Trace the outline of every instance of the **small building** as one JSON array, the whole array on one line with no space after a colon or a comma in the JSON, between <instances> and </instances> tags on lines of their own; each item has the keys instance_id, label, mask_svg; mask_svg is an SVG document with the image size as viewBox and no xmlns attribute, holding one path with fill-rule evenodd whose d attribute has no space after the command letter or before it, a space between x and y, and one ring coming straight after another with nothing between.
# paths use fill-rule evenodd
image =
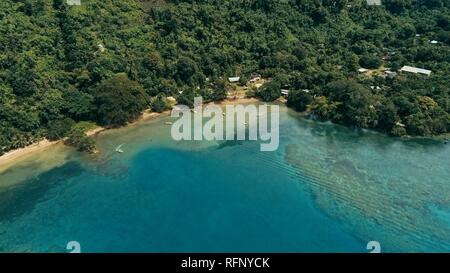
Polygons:
<instances>
[{"instance_id":1,"label":"small building","mask_svg":"<svg viewBox=\"0 0 450 273\"><path fill-rule=\"evenodd\" d=\"M429 76L432 72L432 71L424 69L408 66L403 66L400 71L405 72L407 72L417 74L423 74Z\"/></svg>"},{"instance_id":2,"label":"small building","mask_svg":"<svg viewBox=\"0 0 450 273\"><path fill-rule=\"evenodd\" d=\"M240 81L240 77L229 77L228 79L230 83L236 83Z\"/></svg>"},{"instance_id":3,"label":"small building","mask_svg":"<svg viewBox=\"0 0 450 273\"><path fill-rule=\"evenodd\" d=\"M372 6L380 6L381 4L381 0L365 0L367 1L367 5Z\"/></svg>"},{"instance_id":4,"label":"small building","mask_svg":"<svg viewBox=\"0 0 450 273\"><path fill-rule=\"evenodd\" d=\"M74 5L81 5L81 0L67 0L67 5L73 6Z\"/></svg>"},{"instance_id":5,"label":"small building","mask_svg":"<svg viewBox=\"0 0 450 273\"><path fill-rule=\"evenodd\" d=\"M287 89L281 89L281 94L284 96L288 96L289 94L289 90Z\"/></svg>"},{"instance_id":6,"label":"small building","mask_svg":"<svg viewBox=\"0 0 450 273\"><path fill-rule=\"evenodd\" d=\"M260 74L256 73L252 73L250 76L249 81L249 83L254 83L261 80L262 78Z\"/></svg>"},{"instance_id":7,"label":"small building","mask_svg":"<svg viewBox=\"0 0 450 273\"><path fill-rule=\"evenodd\" d=\"M258 77L256 78L250 79L249 82L251 83L255 83L261 80L262 79Z\"/></svg>"},{"instance_id":8,"label":"small building","mask_svg":"<svg viewBox=\"0 0 450 273\"><path fill-rule=\"evenodd\" d=\"M359 70L358 68L358 72L364 74L362 73L366 73L370 70L364 68L360 68Z\"/></svg>"},{"instance_id":9,"label":"small building","mask_svg":"<svg viewBox=\"0 0 450 273\"><path fill-rule=\"evenodd\" d=\"M432 40L428 42L431 44L438 44L439 42L435 40Z\"/></svg>"},{"instance_id":10,"label":"small building","mask_svg":"<svg viewBox=\"0 0 450 273\"><path fill-rule=\"evenodd\" d=\"M391 71L388 70L384 72L384 75L388 78L393 78L397 76L397 73L392 71Z\"/></svg>"}]
</instances>

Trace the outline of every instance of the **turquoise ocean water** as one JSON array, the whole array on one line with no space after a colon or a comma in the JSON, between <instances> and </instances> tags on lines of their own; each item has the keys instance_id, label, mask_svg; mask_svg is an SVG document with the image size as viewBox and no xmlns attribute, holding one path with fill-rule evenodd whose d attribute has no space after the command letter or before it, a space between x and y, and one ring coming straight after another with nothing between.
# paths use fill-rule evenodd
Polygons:
<instances>
[{"instance_id":1,"label":"turquoise ocean water","mask_svg":"<svg viewBox=\"0 0 450 273\"><path fill-rule=\"evenodd\" d=\"M280 125L280 148L274 152L260 152L258 142L175 142L170 139L170 126L164 125L171 117L163 117L134 126L108 132L98 138L100 153L96 155L87 155L74 152L67 148L53 148L38 158L32 158L0 174L0 252L68 252L65 248L68 241L79 241L82 252L368 252L365 247L369 241L379 241L383 252L450 252L450 146L434 140L399 140L371 132L360 132L332 124L309 121L282 107ZM114 148L123 143L124 154L115 153Z\"/></svg>"}]
</instances>

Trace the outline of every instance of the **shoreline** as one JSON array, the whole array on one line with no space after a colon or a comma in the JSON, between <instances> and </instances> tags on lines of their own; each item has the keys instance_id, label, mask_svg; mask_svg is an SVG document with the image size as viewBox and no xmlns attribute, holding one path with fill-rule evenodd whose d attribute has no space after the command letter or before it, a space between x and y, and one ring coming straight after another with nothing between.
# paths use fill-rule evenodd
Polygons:
<instances>
[{"instance_id":1,"label":"shoreline","mask_svg":"<svg viewBox=\"0 0 450 273\"><path fill-rule=\"evenodd\" d=\"M47 139L42 140L28 146L10 151L1 156L0 157L0 166L7 168L0 168L0 174L12 167L17 163L26 158L49 148L64 143L63 139L55 141L51 141ZM142 122L165 115L170 115L170 109L160 113L156 112L150 112L150 110L145 110L138 119L129 123L122 127L134 126L138 125ZM251 97L252 98L244 98L231 99L228 98L219 102L209 102L204 105L213 104L223 106L237 104L242 104L257 103L261 102L259 99ZM444 134L444 135L429 137L416 137L408 136L400 137L398 138L404 140L419 139L424 139L445 140L449 138L450 134ZM86 132L86 136L95 136L115 128L105 128L100 126ZM301 115L303 113L297 112Z\"/></svg>"},{"instance_id":2,"label":"shoreline","mask_svg":"<svg viewBox=\"0 0 450 273\"><path fill-rule=\"evenodd\" d=\"M46 139L44 139L25 147L9 151L0 157L0 165L9 165L6 169L0 170L0 174L6 170L27 157L62 143L64 142L64 139L53 141ZM124 126L128 126L137 124L148 119L158 117L164 113L147 112L146 110L137 120ZM100 134L111 129L100 126L86 132L86 136L95 136Z\"/></svg>"},{"instance_id":3,"label":"shoreline","mask_svg":"<svg viewBox=\"0 0 450 273\"><path fill-rule=\"evenodd\" d=\"M64 141L63 139L54 141L51 141L47 139L44 139L39 141L28 146L10 151L1 156L0 157L0 165L8 167L0 169L0 173L5 171L16 163L16 161L19 162L24 159L38 152L45 150L49 148L63 143ZM86 132L86 136L93 136L99 134L107 129L103 127L98 127L93 129Z\"/></svg>"},{"instance_id":4,"label":"shoreline","mask_svg":"<svg viewBox=\"0 0 450 273\"><path fill-rule=\"evenodd\" d=\"M63 138L62 140L51 141L47 139L44 139L25 147L9 151L0 157L0 165L8 165L5 169L0 170L0 174L4 172L8 169L14 166L14 164L19 162L24 159L37 153L64 142ZM165 111L161 113L153 112L146 110L141 115L138 119L125 125L124 127L137 125L142 122L150 119L159 117L165 114L170 114L170 110ZM259 100L255 98L240 98L236 99L227 99L218 103L214 102L210 102L221 106L225 105L229 105L241 103L245 104L246 103L259 102ZM111 129L103 127L98 127L93 129L86 132L86 136L95 136L100 134Z\"/></svg>"}]
</instances>

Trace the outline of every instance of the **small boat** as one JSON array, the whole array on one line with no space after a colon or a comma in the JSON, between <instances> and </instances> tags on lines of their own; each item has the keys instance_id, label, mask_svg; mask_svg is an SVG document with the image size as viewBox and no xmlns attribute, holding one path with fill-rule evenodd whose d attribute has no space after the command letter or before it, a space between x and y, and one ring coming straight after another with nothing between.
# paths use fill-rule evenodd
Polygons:
<instances>
[{"instance_id":1,"label":"small boat","mask_svg":"<svg viewBox=\"0 0 450 273\"><path fill-rule=\"evenodd\" d=\"M115 151L119 153L123 153L124 151L121 149L124 144L119 145L118 147L116 147Z\"/></svg>"}]
</instances>

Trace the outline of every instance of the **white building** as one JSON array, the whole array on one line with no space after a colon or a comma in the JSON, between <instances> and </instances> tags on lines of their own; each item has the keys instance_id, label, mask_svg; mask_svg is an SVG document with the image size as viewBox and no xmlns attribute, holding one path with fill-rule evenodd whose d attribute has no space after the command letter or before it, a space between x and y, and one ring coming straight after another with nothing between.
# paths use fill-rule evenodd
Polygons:
<instances>
[{"instance_id":1,"label":"white building","mask_svg":"<svg viewBox=\"0 0 450 273\"><path fill-rule=\"evenodd\" d=\"M228 79L230 83L236 83L240 81L240 77L229 77Z\"/></svg>"},{"instance_id":2,"label":"white building","mask_svg":"<svg viewBox=\"0 0 450 273\"><path fill-rule=\"evenodd\" d=\"M363 68L358 69L358 72L361 73L365 73L369 71L370 70Z\"/></svg>"},{"instance_id":3,"label":"white building","mask_svg":"<svg viewBox=\"0 0 450 273\"><path fill-rule=\"evenodd\" d=\"M380 6L381 4L381 0L367 0L367 4L371 6L375 6L373 5Z\"/></svg>"},{"instance_id":4,"label":"white building","mask_svg":"<svg viewBox=\"0 0 450 273\"><path fill-rule=\"evenodd\" d=\"M67 0L67 4L71 6L76 5L81 5L81 0Z\"/></svg>"},{"instance_id":5,"label":"white building","mask_svg":"<svg viewBox=\"0 0 450 273\"><path fill-rule=\"evenodd\" d=\"M405 72L407 72L417 74L423 74L429 76L432 72L433 71L429 70L413 67L409 66L403 66L400 71Z\"/></svg>"}]
</instances>

